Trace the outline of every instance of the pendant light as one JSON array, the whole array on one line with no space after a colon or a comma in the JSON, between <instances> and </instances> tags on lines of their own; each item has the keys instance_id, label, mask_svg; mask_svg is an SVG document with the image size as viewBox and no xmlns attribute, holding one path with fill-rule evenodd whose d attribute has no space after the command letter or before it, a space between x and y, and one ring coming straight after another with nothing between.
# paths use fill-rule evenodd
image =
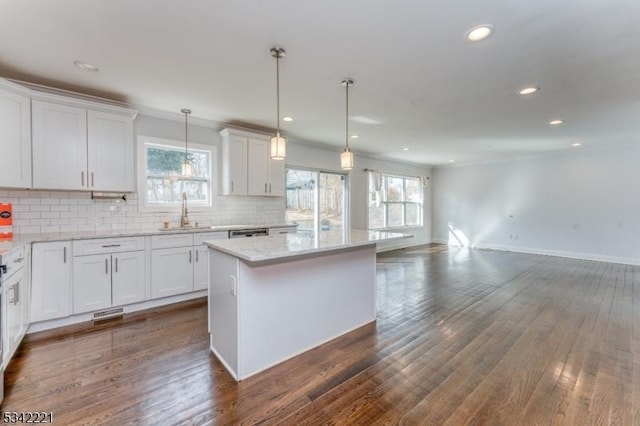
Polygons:
<instances>
[{"instance_id":1,"label":"pendant light","mask_svg":"<svg viewBox=\"0 0 640 426\"><path fill-rule=\"evenodd\" d=\"M276 76L277 98L277 130L275 136L272 137L270 143L270 158L274 160L284 160L286 157L286 137L281 136L279 128L280 116L280 96L279 73L279 60L285 56L285 49L278 47L273 47L270 51L272 56L276 58Z\"/></svg>"},{"instance_id":2,"label":"pendant light","mask_svg":"<svg viewBox=\"0 0 640 426\"><path fill-rule=\"evenodd\" d=\"M180 110L185 116L185 154L184 161L182 165L182 176L187 177L191 177L193 172L193 168L192 164L188 160L188 115L191 114L191 110L186 108Z\"/></svg>"},{"instance_id":3,"label":"pendant light","mask_svg":"<svg viewBox=\"0 0 640 426\"><path fill-rule=\"evenodd\" d=\"M354 80L349 78L345 78L340 84L346 89L346 146L344 151L340 155L340 162L342 170L349 170L353 169L354 165L354 159L353 152L349 148L349 87L354 86Z\"/></svg>"}]
</instances>

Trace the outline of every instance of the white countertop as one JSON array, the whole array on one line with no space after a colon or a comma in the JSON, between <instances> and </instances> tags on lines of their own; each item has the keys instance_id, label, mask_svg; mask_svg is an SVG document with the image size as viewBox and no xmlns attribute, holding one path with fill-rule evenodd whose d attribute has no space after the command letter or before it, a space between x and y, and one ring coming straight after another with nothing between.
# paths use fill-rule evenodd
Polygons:
<instances>
[{"instance_id":1,"label":"white countertop","mask_svg":"<svg viewBox=\"0 0 640 426\"><path fill-rule=\"evenodd\" d=\"M31 243L40 242L66 241L99 238L110 238L140 236L163 235L182 233L201 233L223 231L244 229L267 228L278 228L296 226L298 224L292 224L280 223L276 224L244 225L245 224L236 225L215 225L208 227L201 227L194 229L188 229L172 228L165 230L148 230L132 231L122 230L100 231L86 231L32 234L14 234L11 240L0 241L0 257L14 249Z\"/></svg>"},{"instance_id":2,"label":"white countertop","mask_svg":"<svg viewBox=\"0 0 640 426\"><path fill-rule=\"evenodd\" d=\"M204 241L209 248L229 254L251 263L271 261L281 261L290 258L369 245L374 245L378 242L408 238L413 238L411 234L351 229L344 232L339 230L333 231L323 231L310 235L303 232L274 236Z\"/></svg>"}]
</instances>

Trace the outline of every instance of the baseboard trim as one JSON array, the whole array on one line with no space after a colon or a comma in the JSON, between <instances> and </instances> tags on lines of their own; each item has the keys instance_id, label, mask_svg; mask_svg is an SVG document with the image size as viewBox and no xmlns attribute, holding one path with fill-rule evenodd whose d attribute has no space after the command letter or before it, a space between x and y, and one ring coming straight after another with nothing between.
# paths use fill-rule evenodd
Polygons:
<instances>
[{"instance_id":1,"label":"baseboard trim","mask_svg":"<svg viewBox=\"0 0 640 426\"><path fill-rule=\"evenodd\" d=\"M141 311L150 311L160 308L170 308L170 305L204 297L208 294L208 290L201 290L195 292L163 298L150 300L123 306L124 316L126 317L131 314ZM27 331L27 335L41 332L80 324L82 326L91 325L94 321L92 316L92 312L84 313L56 319L32 323ZM99 320L102 321L109 321L109 319ZM99 322L97 319L95 322Z\"/></svg>"},{"instance_id":2,"label":"baseboard trim","mask_svg":"<svg viewBox=\"0 0 640 426\"><path fill-rule=\"evenodd\" d=\"M495 250L518 253L540 255L567 258L580 260L595 261L636 266L640 266L640 259L599 255L595 254L574 252L557 250L552 250L524 247L518 247L505 245L485 244L477 244L468 246L470 248L478 249ZM432 242L453 246L462 246L458 244L449 244L448 240L437 238L432 238Z\"/></svg>"}]
</instances>

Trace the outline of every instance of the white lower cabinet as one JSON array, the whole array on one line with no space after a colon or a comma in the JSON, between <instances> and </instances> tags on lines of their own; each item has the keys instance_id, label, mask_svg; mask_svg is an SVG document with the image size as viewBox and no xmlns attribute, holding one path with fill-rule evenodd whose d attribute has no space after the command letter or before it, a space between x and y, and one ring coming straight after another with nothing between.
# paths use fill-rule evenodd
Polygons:
<instances>
[{"instance_id":1,"label":"white lower cabinet","mask_svg":"<svg viewBox=\"0 0 640 426\"><path fill-rule=\"evenodd\" d=\"M3 355L2 364L5 368L20 344L30 324L29 307L30 288L29 283L29 268L23 266L29 262L29 252L23 247L10 252L6 257L6 265L8 273L4 278L2 290L2 335Z\"/></svg>"},{"instance_id":2,"label":"white lower cabinet","mask_svg":"<svg viewBox=\"0 0 640 426\"><path fill-rule=\"evenodd\" d=\"M73 313L79 313L88 312L103 309L111 306L111 255L92 255L86 256L73 257Z\"/></svg>"},{"instance_id":3,"label":"white lower cabinet","mask_svg":"<svg viewBox=\"0 0 640 426\"><path fill-rule=\"evenodd\" d=\"M146 299L145 264L144 251L81 256L74 257L73 264L73 312L78 314L142 301Z\"/></svg>"},{"instance_id":4,"label":"white lower cabinet","mask_svg":"<svg viewBox=\"0 0 640 426\"><path fill-rule=\"evenodd\" d=\"M159 298L193 291L193 259L192 246L182 247L158 249L153 250L151 262L152 266L152 298Z\"/></svg>"},{"instance_id":5,"label":"white lower cabinet","mask_svg":"<svg viewBox=\"0 0 640 426\"><path fill-rule=\"evenodd\" d=\"M157 236L152 237L152 276L152 298L159 298L193 291L204 290L208 288L208 278L209 274L208 263L208 249L202 241L229 238L226 231L215 232L188 234L180 234Z\"/></svg>"},{"instance_id":6,"label":"white lower cabinet","mask_svg":"<svg viewBox=\"0 0 640 426\"><path fill-rule=\"evenodd\" d=\"M71 242L52 242L34 243L32 247L31 305L31 321L36 322L60 318L68 316L72 314L71 257Z\"/></svg>"},{"instance_id":7,"label":"white lower cabinet","mask_svg":"<svg viewBox=\"0 0 640 426\"><path fill-rule=\"evenodd\" d=\"M194 290L204 290L208 289L209 283L209 266L208 247L202 243L207 240L228 239L228 231L219 231L217 232L199 233L194 235L194 251L195 255L194 272Z\"/></svg>"},{"instance_id":8,"label":"white lower cabinet","mask_svg":"<svg viewBox=\"0 0 640 426\"><path fill-rule=\"evenodd\" d=\"M146 300L146 279L145 256L144 250L143 251L119 253L112 256L112 303L116 306L139 302Z\"/></svg>"},{"instance_id":9,"label":"white lower cabinet","mask_svg":"<svg viewBox=\"0 0 640 426\"><path fill-rule=\"evenodd\" d=\"M74 241L73 246L74 255L73 262L73 313L78 314L146 300L146 282L145 245L143 237L122 237L116 238L84 240Z\"/></svg>"},{"instance_id":10,"label":"white lower cabinet","mask_svg":"<svg viewBox=\"0 0 640 426\"><path fill-rule=\"evenodd\" d=\"M208 248L205 244L200 246L194 247L195 260L193 268L194 268L194 276L193 280L194 284L194 290L206 290L208 287L208 279L209 275L208 264Z\"/></svg>"}]
</instances>

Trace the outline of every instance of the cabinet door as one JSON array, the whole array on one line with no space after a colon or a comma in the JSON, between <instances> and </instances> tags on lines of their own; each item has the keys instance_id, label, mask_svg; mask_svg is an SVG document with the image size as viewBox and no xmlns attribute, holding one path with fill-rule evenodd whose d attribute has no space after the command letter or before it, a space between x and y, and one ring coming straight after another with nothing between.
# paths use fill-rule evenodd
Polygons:
<instances>
[{"instance_id":1,"label":"cabinet door","mask_svg":"<svg viewBox=\"0 0 640 426\"><path fill-rule=\"evenodd\" d=\"M2 141L2 152L0 156L0 187L12 187L27 188L31 187L31 109L30 98L0 88L0 141Z\"/></svg>"},{"instance_id":2,"label":"cabinet door","mask_svg":"<svg viewBox=\"0 0 640 426\"><path fill-rule=\"evenodd\" d=\"M248 138L248 161L247 165L248 177L248 195L269 195L268 181L269 141L251 138Z\"/></svg>"},{"instance_id":3,"label":"cabinet door","mask_svg":"<svg viewBox=\"0 0 640 426\"><path fill-rule=\"evenodd\" d=\"M45 189L87 189L87 157L86 110L78 108L33 100L32 105L33 187Z\"/></svg>"},{"instance_id":4,"label":"cabinet door","mask_svg":"<svg viewBox=\"0 0 640 426\"><path fill-rule=\"evenodd\" d=\"M31 291L31 321L35 322L65 317L71 314L71 303L72 299L71 288L71 275L70 242L53 242L49 243L33 243L32 258Z\"/></svg>"},{"instance_id":5,"label":"cabinet door","mask_svg":"<svg viewBox=\"0 0 640 426\"><path fill-rule=\"evenodd\" d=\"M11 357L19 344L21 339L24 334L21 334L22 314L20 295L20 287L22 284L22 274L18 272L9 277L3 284L3 309L6 313L3 326L4 330L3 343L3 361L8 361Z\"/></svg>"},{"instance_id":6,"label":"cabinet door","mask_svg":"<svg viewBox=\"0 0 640 426\"><path fill-rule=\"evenodd\" d=\"M113 305L118 306L143 301L146 299L145 251L131 252L112 254L112 291Z\"/></svg>"},{"instance_id":7,"label":"cabinet door","mask_svg":"<svg viewBox=\"0 0 640 426\"><path fill-rule=\"evenodd\" d=\"M268 177L269 187L269 196L285 196L285 162L282 160L275 160L269 159Z\"/></svg>"},{"instance_id":8,"label":"cabinet door","mask_svg":"<svg viewBox=\"0 0 640 426\"><path fill-rule=\"evenodd\" d=\"M31 251L26 249L25 254L24 266L21 272L22 276L22 283L20 287L21 320L20 339L25 335L30 324L31 318L30 311L31 313L31 272L29 266L31 263Z\"/></svg>"},{"instance_id":9,"label":"cabinet door","mask_svg":"<svg viewBox=\"0 0 640 426\"><path fill-rule=\"evenodd\" d=\"M111 306L111 255L92 255L90 256L84 256L74 257L73 262L73 313L75 314L103 309Z\"/></svg>"},{"instance_id":10,"label":"cabinet door","mask_svg":"<svg viewBox=\"0 0 640 426\"><path fill-rule=\"evenodd\" d=\"M233 135L229 135L223 142L223 149L224 153L223 158L223 193L229 195L247 195L247 138L243 136Z\"/></svg>"},{"instance_id":11,"label":"cabinet door","mask_svg":"<svg viewBox=\"0 0 640 426\"><path fill-rule=\"evenodd\" d=\"M118 191L129 192L134 190L134 167L133 122L130 117L111 113L99 112L88 110L87 115L88 170L88 177L89 189L100 191Z\"/></svg>"},{"instance_id":12,"label":"cabinet door","mask_svg":"<svg viewBox=\"0 0 640 426\"><path fill-rule=\"evenodd\" d=\"M193 257L192 247L181 247L177 248L169 248L152 250L151 269L151 280L152 298L159 298L193 291Z\"/></svg>"},{"instance_id":13,"label":"cabinet door","mask_svg":"<svg viewBox=\"0 0 640 426\"><path fill-rule=\"evenodd\" d=\"M204 290L208 288L208 277L209 273L208 262L208 247L204 245L199 246L195 246L194 249L195 258L194 265L194 290Z\"/></svg>"}]
</instances>

